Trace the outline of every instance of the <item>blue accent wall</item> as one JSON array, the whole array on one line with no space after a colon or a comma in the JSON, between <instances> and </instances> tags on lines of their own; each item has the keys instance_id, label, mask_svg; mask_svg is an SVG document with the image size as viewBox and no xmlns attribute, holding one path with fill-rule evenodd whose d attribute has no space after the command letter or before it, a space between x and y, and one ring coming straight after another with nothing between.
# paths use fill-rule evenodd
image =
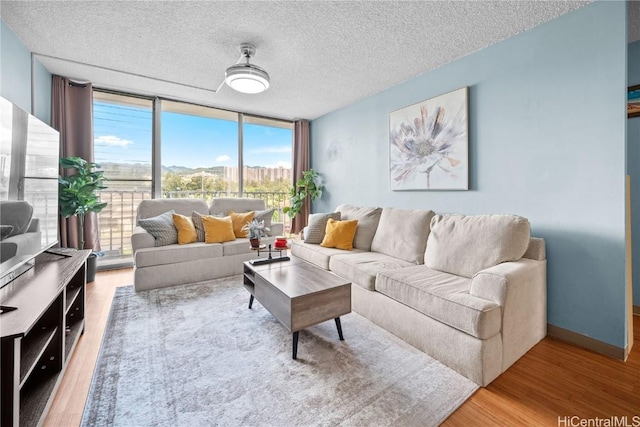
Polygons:
<instances>
[{"instance_id":1,"label":"blue accent wall","mask_svg":"<svg viewBox=\"0 0 640 427\"><path fill-rule=\"evenodd\" d=\"M319 118L311 123L311 164L323 177L327 192L311 207L314 212L330 211L343 202L360 205L431 209L439 213L483 214L496 213L514 213L530 218L533 235L546 238L548 265L548 322L552 324L621 348L625 346L625 158L626 132L626 76L627 72L626 7L625 2L595 2L535 28L412 79L362 101ZM389 185L388 158L389 112L459 88L469 86L469 145L470 191L430 191L392 192Z\"/></svg>"},{"instance_id":2,"label":"blue accent wall","mask_svg":"<svg viewBox=\"0 0 640 427\"><path fill-rule=\"evenodd\" d=\"M52 74L35 58L33 71L34 75L33 81L34 107L33 115L34 115L46 123L51 124L51 107L52 85Z\"/></svg>"},{"instance_id":3,"label":"blue accent wall","mask_svg":"<svg viewBox=\"0 0 640 427\"><path fill-rule=\"evenodd\" d=\"M632 250L633 264L633 304L640 307L640 117L627 119L627 166L628 172L631 177L632 240L633 245ZM629 86L640 85L640 40L628 45L628 82Z\"/></svg>"},{"instance_id":4,"label":"blue accent wall","mask_svg":"<svg viewBox=\"0 0 640 427\"><path fill-rule=\"evenodd\" d=\"M49 124L51 123L51 73L36 59L34 63L34 77L32 85L31 53L4 21L0 20L0 95ZM32 110L32 90L34 101Z\"/></svg>"}]
</instances>

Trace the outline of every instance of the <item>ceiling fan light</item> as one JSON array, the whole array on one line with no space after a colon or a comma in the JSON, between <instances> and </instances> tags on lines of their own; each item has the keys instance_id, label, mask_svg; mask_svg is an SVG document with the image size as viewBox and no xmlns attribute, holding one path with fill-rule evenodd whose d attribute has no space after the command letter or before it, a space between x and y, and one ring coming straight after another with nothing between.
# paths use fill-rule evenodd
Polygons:
<instances>
[{"instance_id":1,"label":"ceiling fan light","mask_svg":"<svg viewBox=\"0 0 640 427\"><path fill-rule=\"evenodd\" d=\"M252 64L246 63L244 64L237 64L228 68L225 73L225 80L226 84L235 90L244 93L253 94L260 93L269 88L270 80L268 73L261 68Z\"/></svg>"}]
</instances>

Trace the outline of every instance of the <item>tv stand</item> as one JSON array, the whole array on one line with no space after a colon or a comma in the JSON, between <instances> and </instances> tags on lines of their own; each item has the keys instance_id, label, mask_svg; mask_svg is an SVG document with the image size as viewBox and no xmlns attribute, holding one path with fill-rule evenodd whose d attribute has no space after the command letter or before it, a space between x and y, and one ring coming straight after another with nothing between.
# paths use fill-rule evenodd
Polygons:
<instances>
[{"instance_id":1,"label":"tv stand","mask_svg":"<svg viewBox=\"0 0 640 427\"><path fill-rule=\"evenodd\" d=\"M64 257L72 257L77 250L68 248L51 248L47 250L46 249L45 253L57 255Z\"/></svg>"},{"instance_id":2,"label":"tv stand","mask_svg":"<svg viewBox=\"0 0 640 427\"><path fill-rule=\"evenodd\" d=\"M0 290L0 304L18 308L13 311L3 313L0 322L1 353L0 358L0 426L31 426L42 425L75 346L84 330L86 287L86 260L91 250L77 251L69 257L61 258L55 254L43 253L36 258L34 267L8 284Z\"/></svg>"}]
</instances>

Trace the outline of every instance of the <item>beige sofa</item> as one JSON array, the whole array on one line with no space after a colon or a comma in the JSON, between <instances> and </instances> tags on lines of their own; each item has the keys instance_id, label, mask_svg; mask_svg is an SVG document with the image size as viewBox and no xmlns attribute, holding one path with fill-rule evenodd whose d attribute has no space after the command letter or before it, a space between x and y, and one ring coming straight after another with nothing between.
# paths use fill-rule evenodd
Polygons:
<instances>
[{"instance_id":1,"label":"beige sofa","mask_svg":"<svg viewBox=\"0 0 640 427\"><path fill-rule=\"evenodd\" d=\"M248 238L238 238L233 241L221 243L209 243L199 242L187 244L173 244L162 246L155 246L155 238L142 227L136 226L131 236L134 264L134 286L136 291L146 290L201 281L238 274L242 274L244 261L254 258L267 256L264 252L251 251ZM238 213L266 210L264 201L259 199L217 198L212 200L209 207L203 199L165 199L143 200L137 208L137 220L154 217L172 210L181 215L191 216L193 211L203 214L226 216L230 210ZM262 243L269 244L275 242L275 236L283 234L283 223L271 223L268 237L262 238Z\"/></svg>"},{"instance_id":2,"label":"beige sofa","mask_svg":"<svg viewBox=\"0 0 640 427\"><path fill-rule=\"evenodd\" d=\"M544 240L530 237L530 223L524 218L511 215L466 216L454 215L436 215L431 210L408 210L389 208L367 208L342 205L337 208L343 219L359 219L353 251L327 248L300 240L293 241L292 254L352 281L352 309L482 386L489 384L546 335L546 257Z\"/></svg>"}]
</instances>

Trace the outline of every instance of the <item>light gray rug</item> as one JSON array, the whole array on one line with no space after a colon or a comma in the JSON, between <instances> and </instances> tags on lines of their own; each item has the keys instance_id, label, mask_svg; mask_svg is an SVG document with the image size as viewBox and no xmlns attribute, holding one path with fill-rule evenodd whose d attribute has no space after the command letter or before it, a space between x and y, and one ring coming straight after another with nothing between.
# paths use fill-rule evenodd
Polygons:
<instances>
[{"instance_id":1,"label":"light gray rug","mask_svg":"<svg viewBox=\"0 0 640 427\"><path fill-rule=\"evenodd\" d=\"M339 341L334 321L329 321L300 332L297 361L291 359L292 336L256 300L252 310L247 309L249 295L242 285L242 276L195 284L135 293L132 286L117 288L82 419L82 426L419 426L434 426L439 424L475 392L477 385L355 313L341 317L345 341Z\"/></svg>"}]
</instances>

